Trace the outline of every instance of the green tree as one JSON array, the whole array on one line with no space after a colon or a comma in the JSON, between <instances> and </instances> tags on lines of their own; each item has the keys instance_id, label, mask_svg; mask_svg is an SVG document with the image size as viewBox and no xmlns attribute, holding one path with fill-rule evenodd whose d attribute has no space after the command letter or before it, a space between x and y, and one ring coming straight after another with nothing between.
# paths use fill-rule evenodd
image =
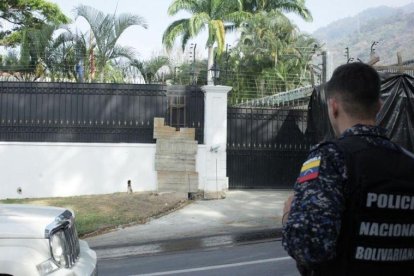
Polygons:
<instances>
[{"instance_id":1,"label":"green tree","mask_svg":"<svg viewBox=\"0 0 414 276\"><path fill-rule=\"evenodd\" d=\"M40 29L45 24L54 25L67 24L70 20L62 13L57 5L44 0L2 0L0 3L0 18L12 25L11 29L0 29L0 45L9 46L14 46L22 42L23 36L23 30L28 28L33 29ZM2 27L0 20L0 28Z\"/></svg>"},{"instance_id":2,"label":"green tree","mask_svg":"<svg viewBox=\"0 0 414 276\"><path fill-rule=\"evenodd\" d=\"M217 53L221 54L225 46L225 31L233 29L237 26L244 20L250 16L250 13L243 11L240 0L174 0L169 7L168 13L171 17L181 11L185 11L190 13L191 17L175 21L167 27L162 40L167 49L171 49L176 39L181 36L181 44L184 50L184 48L190 38L194 38L204 30L208 30L208 36L206 46L208 49L208 69L213 65L214 51L214 44L217 43ZM211 73L209 71L207 79L210 84L212 80Z\"/></svg>"},{"instance_id":3,"label":"green tree","mask_svg":"<svg viewBox=\"0 0 414 276\"><path fill-rule=\"evenodd\" d=\"M255 69L260 71L264 68L269 67L273 62L273 66L276 66L280 57L290 50L296 37L297 33L296 28L287 17L277 10L272 10L274 11L266 12L262 11L255 14L250 19L243 23L239 30L242 33L238 45L245 56L251 56L252 59L256 60Z\"/></svg>"},{"instance_id":4,"label":"green tree","mask_svg":"<svg viewBox=\"0 0 414 276\"><path fill-rule=\"evenodd\" d=\"M14 73L21 69L21 67L19 64L19 56L16 50L14 49L10 49L5 53L7 54L2 55L0 67L0 71L3 73L8 73L10 77L12 76L17 79L20 77Z\"/></svg>"},{"instance_id":5,"label":"green tree","mask_svg":"<svg viewBox=\"0 0 414 276\"><path fill-rule=\"evenodd\" d=\"M154 82L154 80L159 79L159 75L158 77L157 74L160 70L162 67L170 65L169 64L169 60L167 57L161 56L157 56L145 61L141 61L134 59L136 60L131 61L130 65L135 68L138 69L142 76L146 84L150 84Z\"/></svg>"},{"instance_id":6,"label":"green tree","mask_svg":"<svg viewBox=\"0 0 414 276\"><path fill-rule=\"evenodd\" d=\"M231 97L234 102L238 99L245 99L261 97L296 88L310 83L311 75L310 63L315 50L315 45L318 41L307 35L301 34L294 24L282 13L276 9L269 12L263 11L256 12L250 19L243 23L239 29L241 36L238 44L233 50L230 59L230 63L236 73L230 81L235 81L235 83L226 83L235 87ZM249 71L245 71L247 67Z\"/></svg>"},{"instance_id":7,"label":"green tree","mask_svg":"<svg viewBox=\"0 0 414 276\"><path fill-rule=\"evenodd\" d=\"M125 83L125 75L123 69L122 64L117 63L117 61L115 60L111 60L111 61L107 63L105 67L106 77L106 81L112 83Z\"/></svg>"},{"instance_id":8,"label":"green tree","mask_svg":"<svg viewBox=\"0 0 414 276\"><path fill-rule=\"evenodd\" d=\"M8 55L7 62L3 62L2 71L10 72L17 78L23 80L35 80L41 77L49 77L53 81L69 80L78 79L76 72L76 65L79 63L87 65L88 61L88 53L85 35L81 34L73 33L66 27L59 28L52 25L44 25L39 29L28 29L22 30L22 41L20 45L19 55L17 59L13 59L13 55ZM59 35L55 36L56 30L59 30ZM14 53L13 51L8 53Z\"/></svg>"},{"instance_id":9,"label":"green tree","mask_svg":"<svg viewBox=\"0 0 414 276\"><path fill-rule=\"evenodd\" d=\"M270 11L289 12L295 13L301 17L305 20L310 21L312 20L311 12L306 8L305 3L306 0L242 0L243 10L254 13L261 11L270 12Z\"/></svg>"},{"instance_id":10,"label":"green tree","mask_svg":"<svg viewBox=\"0 0 414 276\"><path fill-rule=\"evenodd\" d=\"M280 91L280 83L276 84L276 68L285 68L280 59L292 49L297 32L295 27L285 15L275 9L269 12L263 11L257 12L249 19L242 23L239 29L241 35L237 46L233 49L232 56L232 62L236 67L236 77L237 83L229 85L235 85L234 93L232 93L232 97L241 98L251 98L260 97ZM272 72L263 73L270 68Z\"/></svg>"},{"instance_id":11,"label":"green tree","mask_svg":"<svg viewBox=\"0 0 414 276\"><path fill-rule=\"evenodd\" d=\"M12 74L18 79L23 80L35 80L45 75L46 66L44 62L47 55L47 49L51 44L53 32L58 27L44 24L40 29L25 29L21 30L21 40L19 53L19 57L12 63L7 64L1 69ZM13 59L9 59L10 62Z\"/></svg>"},{"instance_id":12,"label":"green tree","mask_svg":"<svg viewBox=\"0 0 414 276\"><path fill-rule=\"evenodd\" d=\"M78 32L73 32L68 28L63 28L64 32L60 33L56 38L52 38L45 50L45 55L43 59L50 77L54 81L64 79L74 79L77 81L81 81L76 71L76 66L80 65L84 67L88 65L88 47L86 35Z\"/></svg>"},{"instance_id":13,"label":"green tree","mask_svg":"<svg viewBox=\"0 0 414 276\"><path fill-rule=\"evenodd\" d=\"M135 54L133 48L119 45L117 43L119 38L126 29L135 25L147 28L147 24L141 16L124 13L119 15L106 15L102 12L95 9L95 8L83 5L79 5L76 9L77 16L84 17L89 24L95 40L97 52L96 53L96 65L97 69L100 74L100 81L104 82L105 69L108 62L115 59L122 57L129 59L133 59Z\"/></svg>"}]
</instances>

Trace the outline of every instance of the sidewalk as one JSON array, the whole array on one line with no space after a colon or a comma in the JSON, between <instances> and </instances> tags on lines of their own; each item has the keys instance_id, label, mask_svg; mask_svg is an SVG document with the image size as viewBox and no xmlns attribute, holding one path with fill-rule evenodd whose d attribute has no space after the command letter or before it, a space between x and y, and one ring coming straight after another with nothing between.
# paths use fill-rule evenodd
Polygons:
<instances>
[{"instance_id":1,"label":"sidewalk","mask_svg":"<svg viewBox=\"0 0 414 276\"><path fill-rule=\"evenodd\" d=\"M248 233L280 228L284 201L291 193L291 191L261 190L245 190L241 191L230 191L226 193L226 199L220 200L198 200L179 210L158 219L153 220L146 224L134 226L86 239L90 246L97 250L98 256L111 255L121 256L131 254L131 250L143 252L143 244L151 253L151 244L169 241L195 240L204 237L213 237L244 233ZM129 250L120 250L129 247ZM134 249L131 247L140 247ZM112 252L103 252L110 250Z\"/></svg>"}]
</instances>

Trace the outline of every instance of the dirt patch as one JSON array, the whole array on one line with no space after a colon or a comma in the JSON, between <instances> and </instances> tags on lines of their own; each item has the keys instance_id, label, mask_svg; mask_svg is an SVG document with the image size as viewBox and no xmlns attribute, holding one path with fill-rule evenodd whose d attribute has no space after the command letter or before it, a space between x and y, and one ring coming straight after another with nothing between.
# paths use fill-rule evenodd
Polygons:
<instances>
[{"instance_id":1,"label":"dirt patch","mask_svg":"<svg viewBox=\"0 0 414 276\"><path fill-rule=\"evenodd\" d=\"M181 208L189 203L181 194L169 193L160 194L150 193L134 193L130 194L124 193L116 193L115 194L97 195L68 197L29 199L13 199L1 200L0 203L31 204L36 205L61 207L68 208L74 211L76 216L76 224L78 232L81 237L88 237L110 231L114 229L145 223L152 218L159 217Z\"/></svg>"}]
</instances>

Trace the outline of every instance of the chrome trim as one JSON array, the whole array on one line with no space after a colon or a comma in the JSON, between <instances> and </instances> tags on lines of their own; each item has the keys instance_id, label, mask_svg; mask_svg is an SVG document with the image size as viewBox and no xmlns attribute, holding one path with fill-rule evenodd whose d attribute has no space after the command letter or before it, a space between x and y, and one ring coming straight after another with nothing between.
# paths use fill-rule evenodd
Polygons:
<instances>
[{"instance_id":1,"label":"chrome trim","mask_svg":"<svg viewBox=\"0 0 414 276\"><path fill-rule=\"evenodd\" d=\"M57 231L61 229L66 227L68 223L69 224L71 225L74 223L74 219L72 214L69 210L65 210L64 212L57 217L56 217L54 221L46 227L45 232L45 238L48 239L49 239L52 234Z\"/></svg>"},{"instance_id":2,"label":"chrome trim","mask_svg":"<svg viewBox=\"0 0 414 276\"><path fill-rule=\"evenodd\" d=\"M67 265L64 267L68 268L72 267L78 259L80 254L80 248L78 236L75 225L74 216L69 210L65 210L63 213L56 217L54 221L46 227L45 232L45 238L49 240L49 247L51 256L53 261L60 267L61 267L54 259L50 242L50 237L55 233L62 230L65 239L66 249L64 255Z\"/></svg>"}]
</instances>

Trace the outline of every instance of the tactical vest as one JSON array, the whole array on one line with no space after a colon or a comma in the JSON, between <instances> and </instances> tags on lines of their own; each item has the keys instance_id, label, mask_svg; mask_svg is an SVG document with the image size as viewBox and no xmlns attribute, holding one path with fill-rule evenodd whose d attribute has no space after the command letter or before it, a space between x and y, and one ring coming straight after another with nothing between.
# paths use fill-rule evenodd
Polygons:
<instances>
[{"instance_id":1,"label":"tactical vest","mask_svg":"<svg viewBox=\"0 0 414 276\"><path fill-rule=\"evenodd\" d=\"M345 212L342 217L342 223L337 245L337 255L335 259L315 270L309 275L350 275L354 276L361 275L367 276L371 275L414 276L414 156L400 148L392 149L371 145L362 136L350 136L332 142L344 153L348 179L346 184L345 203Z\"/></svg>"}]
</instances>

